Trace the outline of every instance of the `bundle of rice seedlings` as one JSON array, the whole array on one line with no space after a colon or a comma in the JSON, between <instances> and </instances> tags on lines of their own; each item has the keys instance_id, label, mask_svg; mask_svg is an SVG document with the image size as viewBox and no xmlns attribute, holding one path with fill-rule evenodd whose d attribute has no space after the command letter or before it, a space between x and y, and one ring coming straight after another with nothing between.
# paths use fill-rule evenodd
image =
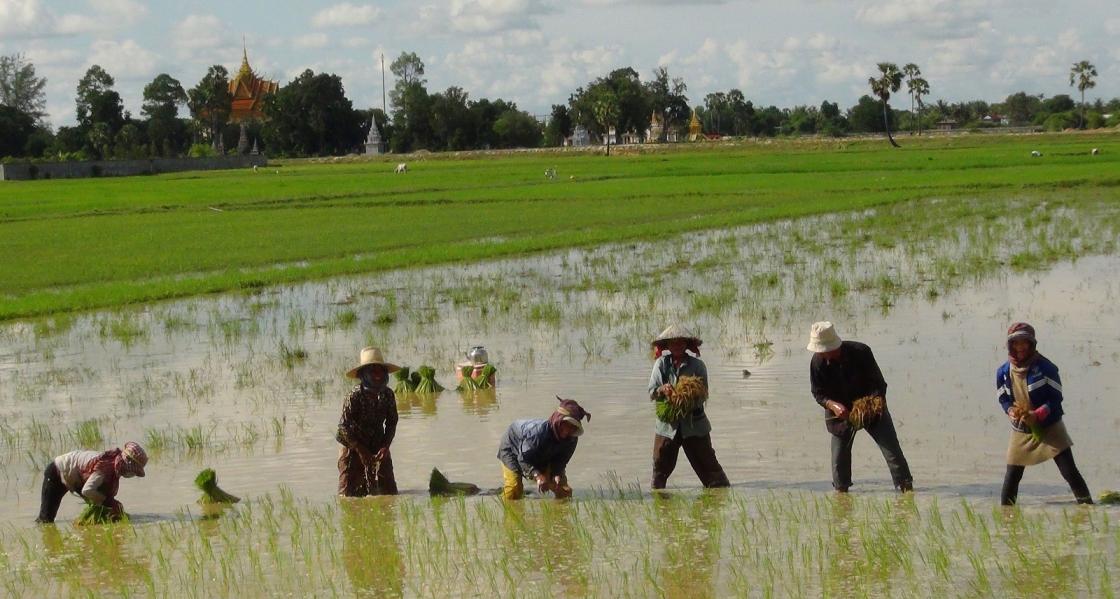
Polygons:
<instances>
[{"instance_id":1,"label":"bundle of rice seedlings","mask_svg":"<svg viewBox=\"0 0 1120 599\"><path fill-rule=\"evenodd\" d=\"M705 385L700 377L686 375L679 377L669 396L655 402L655 413L659 420L669 423L677 422L689 416L697 409L702 407L708 396L708 392Z\"/></svg>"},{"instance_id":2,"label":"bundle of rice seedlings","mask_svg":"<svg viewBox=\"0 0 1120 599\"><path fill-rule=\"evenodd\" d=\"M848 415L848 422L856 430L862 429L876 421L883 413L885 409L885 401L883 397L876 395L871 395L857 398L853 403Z\"/></svg>"},{"instance_id":3,"label":"bundle of rice seedlings","mask_svg":"<svg viewBox=\"0 0 1120 599\"><path fill-rule=\"evenodd\" d=\"M472 391L480 388L478 381L473 378L472 375L474 369L473 365L465 365L461 367L461 379L456 389L460 391Z\"/></svg>"},{"instance_id":4,"label":"bundle of rice seedlings","mask_svg":"<svg viewBox=\"0 0 1120 599\"><path fill-rule=\"evenodd\" d=\"M476 379L477 388L482 389L486 389L494 387L492 381L497 373L497 368L490 364L486 364Z\"/></svg>"},{"instance_id":5,"label":"bundle of rice seedlings","mask_svg":"<svg viewBox=\"0 0 1120 599\"><path fill-rule=\"evenodd\" d=\"M419 381L414 390L417 394L428 393L437 393L443 391L444 387L435 380L435 369L429 366L423 365L417 369L416 374L418 375Z\"/></svg>"},{"instance_id":6,"label":"bundle of rice seedlings","mask_svg":"<svg viewBox=\"0 0 1120 599\"><path fill-rule=\"evenodd\" d=\"M218 487L216 480L216 474L214 470L210 468L206 468L199 473L195 480L195 485L203 492L197 503L205 505L212 504L235 503L239 502L240 498L230 494Z\"/></svg>"},{"instance_id":7,"label":"bundle of rice seedlings","mask_svg":"<svg viewBox=\"0 0 1120 599\"><path fill-rule=\"evenodd\" d=\"M457 482L450 482L437 468L433 468L430 478L429 485L429 492L431 496L473 495L477 494L481 491L478 486L471 483Z\"/></svg>"},{"instance_id":8,"label":"bundle of rice seedlings","mask_svg":"<svg viewBox=\"0 0 1120 599\"><path fill-rule=\"evenodd\" d=\"M1100 496L1099 503L1107 505L1120 505L1120 492L1114 491L1105 491Z\"/></svg>"},{"instance_id":9,"label":"bundle of rice seedlings","mask_svg":"<svg viewBox=\"0 0 1120 599\"><path fill-rule=\"evenodd\" d=\"M78 517L75 523L79 525L91 525L104 524L123 520L127 520L127 515L114 516L111 510L102 504L97 504L87 503L85 507Z\"/></svg>"},{"instance_id":10,"label":"bundle of rice seedlings","mask_svg":"<svg viewBox=\"0 0 1120 599\"><path fill-rule=\"evenodd\" d=\"M392 375L397 380L393 390L396 395L401 395L414 392L415 386L411 378L409 367L402 367Z\"/></svg>"}]
</instances>

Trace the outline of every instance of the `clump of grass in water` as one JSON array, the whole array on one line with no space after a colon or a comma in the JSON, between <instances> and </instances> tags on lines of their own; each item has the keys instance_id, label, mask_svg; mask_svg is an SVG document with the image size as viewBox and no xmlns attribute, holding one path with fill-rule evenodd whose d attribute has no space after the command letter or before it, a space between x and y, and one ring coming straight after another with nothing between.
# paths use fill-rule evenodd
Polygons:
<instances>
[{"instance_id":1,"label":"clump of grass in water","mask_svg":"<svg viewBox=\"0 0 1120 599\"><path fill-rule=\"evenodd\" d=\"M101 504L97 504L87 503L85 507L76 520L75 523L79 525L97 525L123 521L127 521L128 517L127 514L114 515L110 509Z\"/></svg>"},{"instance_id":2,"label":"clump of grass in water","mask_svg":"<svg viewBox=\"0 0 1120 599\"><path fill-rule=\"evenodd\" d=\"M73 442L79 446L84 448L91 449L98 448L104 441L104 436L101 430L99 422L94 419L88 419L78 423L70 432L69 435Z\"/></svg>"},{"instance_id":3,"label":"clump of grass in water","mask_svg":"<svg viewBox=\"0 0 1120 599\"><path fill-rule=\"evenodd\" d=\"M296 365L305 361L309 356L308 352L301 347L295 346L288 346L284 341L280 341L279 346L279 357L282 364L288 369L292 369Z\"/></svg>"}]
</instances>

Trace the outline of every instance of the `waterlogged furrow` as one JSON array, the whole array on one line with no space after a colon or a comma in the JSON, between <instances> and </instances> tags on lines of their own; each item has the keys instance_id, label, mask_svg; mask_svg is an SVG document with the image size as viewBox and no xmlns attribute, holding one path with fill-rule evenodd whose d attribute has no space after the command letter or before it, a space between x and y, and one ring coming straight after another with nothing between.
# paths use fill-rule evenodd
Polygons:
<instances>
[{"instance_id":1,"label":"waterlogged furrow","mask_svg":"<svg viewBox=\"0 0 1120 599\"><path fill-rule=\"evenodd\" d=\"M676 596L865 596L880 597L1068 595L1110 596L1120 571L1115 555L1120 546L1114 511L1097 509L1023 510L907 496L899 498L836 496L814 494L710 492L653 497L605 491L568 502L532 501L510 505L493 498L462 500L364 499L312 504L294 499L290 493L257 498L215 519L200 519L185 513L174 520L77 528L7 529L0 533L6 564L5 592L14 597L37 595L82 596L92 593L177 595L190 597L278 595L439 596L516 595L621 597Z\"/></svg>"}]
</instances>

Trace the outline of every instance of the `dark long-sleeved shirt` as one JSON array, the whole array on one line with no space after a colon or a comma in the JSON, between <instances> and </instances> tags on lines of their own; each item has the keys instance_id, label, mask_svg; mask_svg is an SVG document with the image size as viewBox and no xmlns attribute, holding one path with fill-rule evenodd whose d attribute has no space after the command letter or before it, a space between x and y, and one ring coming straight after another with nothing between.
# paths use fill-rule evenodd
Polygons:
<instances>
[{"instance_id":1,"label":"dark long-sleeved shirt","mask_svg":"<svg viewBox=\"0 0 1120 599\"><path fill-rule=\"evenodd\" d=\"M819 354L813 356L810 367L811 391L818 404L825 408L827 419L835 419L834 414L825 407L825 402L831 400L850 408L854 400L867 395L878 395L885 398L887 385L871 350L866 344L854 341L842 341L839 358L829 361Z\"/></svg>"},{"instance_id":2,"label":"dark long-sleeved shirt","mask_svg":"<svg viewBox=\"0 0 1120 599\"><path fill-rule=\"evenodd\" d=\"M509 470L520 473L524 478L534 478L537 474L547 472L550 476L565 475L567 465L574 454L578 440L575 436L562 440L557 438L553 432L548 420L538 419L515 420L507 430L500 444L497 457Z\"/></svg>"},{"instance_id":3,"label":"dark long-sleeved shirt","mask_svg":"<svg viewBox=\"0 0 1120 599\"><path fill-rule=\"evenodd\" d=\"M344 404L336 437L339 443L351 448L360 446L372 452L389 447L394 438L398 417L395 395L386 385L376 389L366 388L359 385L351 393Z\"/></svg>"}]
</instances>

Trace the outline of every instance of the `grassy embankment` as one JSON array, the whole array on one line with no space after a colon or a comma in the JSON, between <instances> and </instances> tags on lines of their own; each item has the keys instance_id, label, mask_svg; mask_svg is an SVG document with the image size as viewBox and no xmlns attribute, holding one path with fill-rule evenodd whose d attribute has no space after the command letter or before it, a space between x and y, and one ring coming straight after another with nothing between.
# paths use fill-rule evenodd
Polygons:
<instances>
[{"instance_id":1,"label":"grassy embankment","mask_svg":"<svg viewBox=\"0 0 1120 599\"><path fill-rule=\"evenodd\" d=\"M716 228L935 197L1011 195L1076 187L1088 194L1120 197L1120 138L1106 134L911 140L899 151L873 141L751 144L613 157L547 154L461 160L431 158L410 164L409 175L392 175L390 163L290 164L273 169L182 174L139 178L5 183L0 191L0 320L111 306L414 265L474 260L628 239L647 239L692 230ZM541 173L555 165L560 178L548 182ZM1090 147L1102 148L1102 156L1089 156Z\"/></svg>"}]
</instances>

